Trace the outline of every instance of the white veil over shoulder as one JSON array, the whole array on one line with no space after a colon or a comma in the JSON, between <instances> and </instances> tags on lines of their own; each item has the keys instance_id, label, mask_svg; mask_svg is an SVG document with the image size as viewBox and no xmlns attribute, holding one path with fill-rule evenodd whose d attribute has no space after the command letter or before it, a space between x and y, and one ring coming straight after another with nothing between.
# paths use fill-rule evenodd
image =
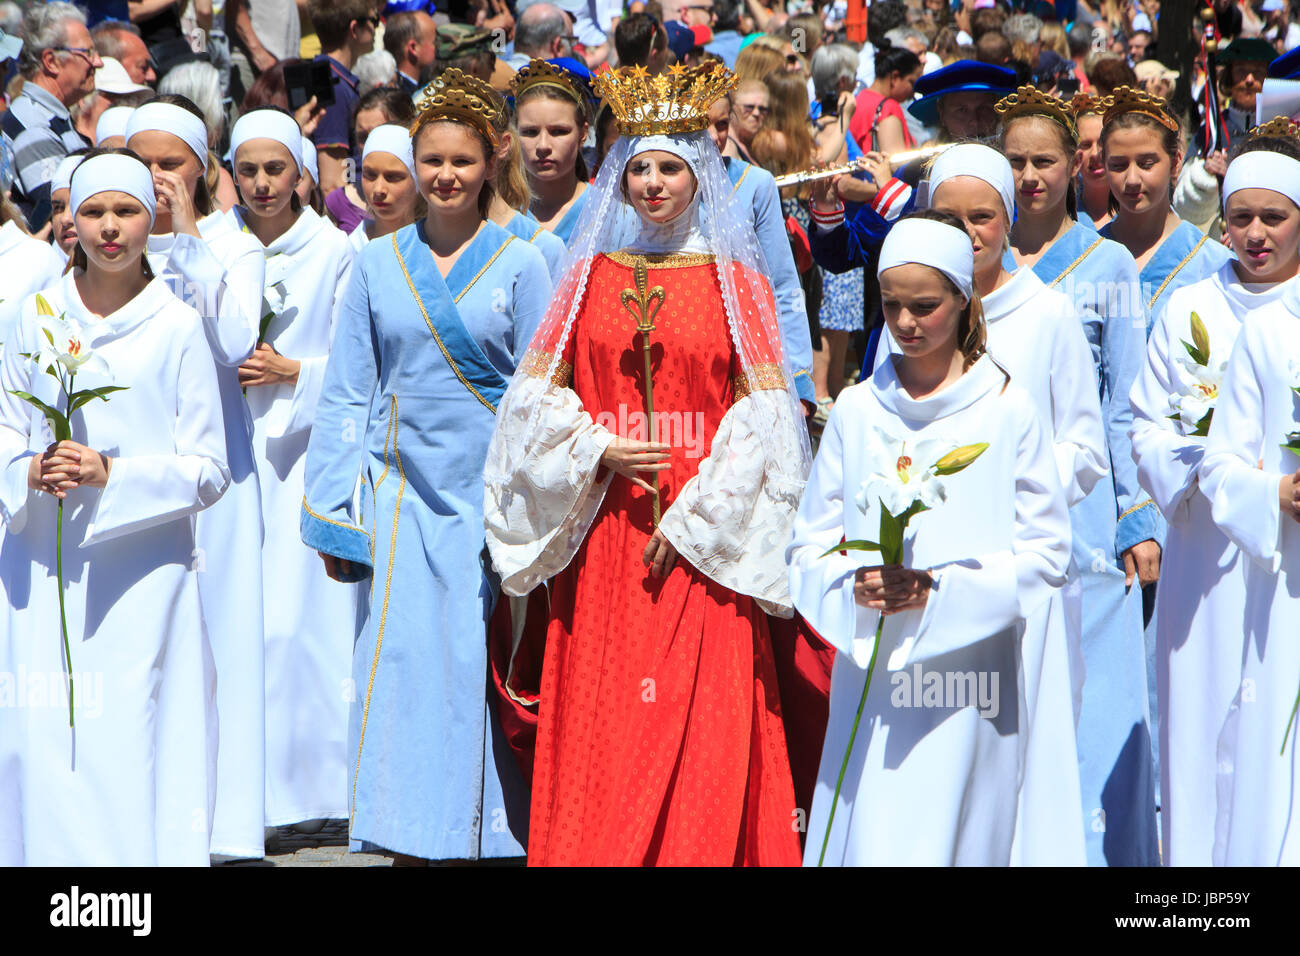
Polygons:
<instances>
[{"instance_id":1,"label":"white veil over shoulder","mask_svg":"<svg viewBox=\"0 0 1300 956\"><path fill-rule=\"evenodd\" d=\"M721 421L710 454L662 517L659 528L684 558L723 585L757 598L768 611L790 615L784 549L812 459L807 430L782 347L775 301L750 214L733 203L733 187L708 131L685 133L619 137L605 157L572 237L566 266L551 306L498 409L497 424L487 459L485 510L489 548L507 594L524 594L568 565L595 516L611 476L596 481L601 455L615 436L593 421L570 386L563 356L582 307L591 270L599 255L621 250L652 255L680 252L713 254L730 335L747 388ZM623 174L631 158L650 150L669 151L685 160L696 177L697 190L691 206L669 224L645 224L623 196Z\"/></svg>"}]
</instances>

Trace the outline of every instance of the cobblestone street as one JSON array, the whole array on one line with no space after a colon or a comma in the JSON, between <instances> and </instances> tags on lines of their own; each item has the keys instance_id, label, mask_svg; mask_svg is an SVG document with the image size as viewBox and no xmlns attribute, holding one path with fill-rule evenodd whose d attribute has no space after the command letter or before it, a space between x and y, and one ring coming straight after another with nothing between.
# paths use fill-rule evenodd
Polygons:
<instances>
[{"instance_id":1,"label":"cobblestone street","mask_svg":"<svg viewBox=\"0 0 1300 956\"><path fill-rule=\"evenodd\" d=\"M319 832L312 834L299 833L291 827L277 827L277 838L269 845L265 860L243 860L226 862L214 858L214 865L232 867L255 866L294 867L384 867L393 865L390 858L377 854L349 853L347 847L347 821L328 821Z\"/></svg>"}]
</instances>

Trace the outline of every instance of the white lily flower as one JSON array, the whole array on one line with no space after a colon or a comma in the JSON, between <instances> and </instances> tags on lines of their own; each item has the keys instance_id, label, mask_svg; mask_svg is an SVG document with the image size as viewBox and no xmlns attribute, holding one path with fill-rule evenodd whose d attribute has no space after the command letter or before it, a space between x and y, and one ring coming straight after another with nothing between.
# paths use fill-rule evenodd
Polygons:
<instances>
[{"instance_id":1,"label":"white lily flower","mask_svg":"<svg viewBox=\"0 0 1300 956\"><path fill-rule=\"evenodd\" d=\"M45 368L55 365L74 375L84 371L107 375L109 371L107 363L88 344L93 334L74 320L65 318L60 319L38 314L37 321L42 333L42 339L35 357L40 367Z\"/></svg>"},{"instance_id":2,"label":"white lily flower","mask_svg":"<svg viewBox=\"0 0 1300 956\"><path fill-rule=\"evenodd\" d=\"M879 500L892 515L900 515L918 501L929 509L943 503L946 497L944 481L935 475L935 462L956 447L952 442L938 439L923 439L913 443L882 434L881 458L895 457L893 470L874 473L863 482L855 498L858 508L865 513L872 502Z\"/></svg>"},{"instance_id":3,"label":"white lily flower","mask_svg":"<svg viewBox=\"0 0 1300 956\"><path fill-rule=\"evenodd\" d=\"M1216 406L1219 390L1226 367L1226 362L1212 362L1208 367L1200 365L1187 356L1178 356L1177 361L1182 371L1176 383L1177 391L1169 396L1169 407L1171 414L1178 415L1187 432L1194 431L1203 417Z\"/></svg>"}]
</instances>

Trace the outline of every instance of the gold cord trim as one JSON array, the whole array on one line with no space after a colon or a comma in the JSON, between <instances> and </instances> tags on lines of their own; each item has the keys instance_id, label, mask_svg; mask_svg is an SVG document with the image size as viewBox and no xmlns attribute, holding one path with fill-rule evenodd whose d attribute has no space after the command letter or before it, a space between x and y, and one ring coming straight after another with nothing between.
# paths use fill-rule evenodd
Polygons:
<instances>
[{"instance_id":1,"label":"gold cord trim","mask_svg":"<svg viewBox=\"0 0 1300 956\"><path fill-rule=\"evenodd\" d=\"M459 302L469 291L490 267L509 244L516 238L511 234L480 269L460 293L454 297L454 302L458 304Z\"/></svg>"},{"instance_id":2,"label":"gold cord trim","mask_svg":"<svg viewBox=\"0 0 1300 956\"><path fill-rule=\"evenodd\" d=\"M1053 288L1063 280L1093 252L1103 241L1103 237L1099 237L1093 242L1049 284L1048 288Z\"/></svg>"},{"instance_id":3,"label":"gold cord trim","mask_svg":"<svg viewBox=\"0 0 1300 956\"><path fill-rule=\"evenodd\" d=\"M364 534L366 532L362 528L339 521L320 514L314 511L308 504L305 495L303 501L303 508L312 517L330 524L352 531L358 531Z\"/></svg>"},{"instance_id":4,"label":"gold cord trim","mask_svg":"<svg viewBox=\"0 0 1300 956\"><path fill-rule=\"evenodd\" d=\"M741 184L748 174L748 173L752 165L747 164L740 177L733 186L733 194L738 190Z\"/></svg>"},{"instance_id":5,"label":"gold cord trim","mask_svg":"<svg viewBox=\"0 0 1300 956\"><path fill-rule=\"evenodd\" d=\"M1129 515L1154 504L1153 499L1147 499L1141 503L1129 508L1120 515L1118 520L1122 520Z\"/></svg>"},{"instance_id":6,"label":"gold cord trim","mask_svg":"<svg viewBox=\"0 0 1300 956\"><path fill-rule=\"evenodd\" d=\"M653 268L683 268L715 263L715 256L711 254L672 253L668 254L645 254L622 250L606 254L616 263L632 269L640 261Z\"/></svg>"},{"instance_id":7,"label":"gold cord trim","mask_svg":"<svg viewBox=\"0 0 1300 956\"><path fill-rule=\"evenodd\" d=\"M1177 266L1170 273L1159 287L1147 304L1148 311L1150 310L1168 285L1176 276L1192 259L1209 238L1209 234L1205 234Z\"/></svg>"},{"instance_id":8,"label":"gold cord trim","mask_svg":"<svg viewBox=\"0 0 1300 956\"><path fill-rule=\"evenodd\" d=\"M495 415L496 407L483 396L466 377L455 362L430 319L421 297L410 275L397 243L397 233L393 233L392 246L409 288L430 331L436 344L456 376L467 390Z\"/></svg>"},{"instance_id":9,"label":"gold cord trim","mask_svg":"<svg viewBox=\"0 0 1300 956\"><path fill-rule=\"evenodd\" d=\"M537 237L545 231L545 227L539 226L537 230L529 237L528 242L531 243L535 241Z\"/></svg>"},{"instance_id":10,"label":"gold cord trim","mask_svg":"<svg viewBox=\"0 0 1300 956\"><path fill-rule=\"evenodd\" d=\"M375 652L369 672L367 689L363 710L363 717L359 735L358 750L352 793L352 810L349 821L349 834L353 827L355 816L356 791L369 708L386 625L386 617L391 591L391 584L395 555L400 508L406 480L398 446L396 422L398 411L397 400L394 395L391 400L391 413L393 420L393 452L398 468L400 479L394 507L393 522L383 600L376 638Z\"/></svg>"}]
</instances>

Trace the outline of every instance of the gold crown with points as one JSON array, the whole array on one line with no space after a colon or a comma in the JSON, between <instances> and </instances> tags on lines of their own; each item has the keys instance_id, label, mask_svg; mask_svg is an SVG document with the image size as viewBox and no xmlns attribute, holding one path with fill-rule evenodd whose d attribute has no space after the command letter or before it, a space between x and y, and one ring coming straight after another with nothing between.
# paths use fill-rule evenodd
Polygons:
<instances>
[{"instance_id":1,"label":"gold crown with points","mask_svg":"<svg viewBox=\"0 0 1300 956\"><path fill-rule=\"evenodd\" d=\"M1004 125L1016 116L1035 115L1044 116L1062 125L1076 142L1078 137L1077 127L1069 106L1063 100L1042 92L1032 85L1021 85L1016 92L1004 97L994 105Z\"/></svg>"},{"instance_id":2,"label":"gold crown with points","mask_svg":"<svg viewBox=\"0 0 1300 956\"><path fill-rule=\"evenodd\" d=\"M731 93L738 83L738 78L720 62L712 62L691 68L678 64L652 77L644 67L638 66L603 71L594 78L593 87L610 107L621 135L649 135L697 132L708 127L708 111L718 99Z\"/></svg>"},{"instance_id":3,"label":"gold crown with points","mask_svg":"<svg viewBox=\"0 0 1300 956\"><path fill-rule=\"evenodd\" d=\"M1105 98L1104 104L1105 110L1103 123L1108 124L1118 116L1128 113L1139 113L1149 116L1174 133L1180 133L1178 121L1166 110L1166 99L1126 86L1116 87L1111 96Z\"/></svg>"},{"instance_id":4,"label":"gold crown with points","mask_svg":"<svg viewBox=\"0 0 1300 956\"><path fill-rule=\"evenodd\" d=\"M531 88L544 86L557 88L580 106L584 106L586 97L578 87L574 77L563 69L554 66L545 59L533 58L515 74L511 81L511 91L517 104L521 96Z\"/></svg>"},{"instance_id":5,"label":"gold crown with points","mask_svg":"<svg viewBox=\"0 0 1300 956\"><path fill-rule=\"evenodd\" d=\"M1070 110L1076 120L1082 115L1091 114L1103 114L1106 107L1105 97L1096 94L1084 92L1076 92L1069 103Z\"/></svg>"},{"instance_id":6,"label":"gold crown with points","mask_svg":"<svg viewBox=\"0 0 1300 956\"><path fill-rule=\"evenodd\" d=\"M499 94L483 81L456 68L447 69L423 88L416 101L419 114L411 129L413 139L424 125L433 122L447 120L464 123L477 130L495 147L500 140L496 125L503 112L504 105Z\"/></svg>"},{"instance_id":7,"label":"gold crown with points","mask_svg":"<svg viewBox=\"0 0 1300 956\"><path fill-rule=\"evenodd\" d=\"M1263 124L1250 128L1246 134L1249 139L1268 136L1285 137L1300 140L1300 127L1287 116L1278 116Z\"/></svg>"}]
</instances>

